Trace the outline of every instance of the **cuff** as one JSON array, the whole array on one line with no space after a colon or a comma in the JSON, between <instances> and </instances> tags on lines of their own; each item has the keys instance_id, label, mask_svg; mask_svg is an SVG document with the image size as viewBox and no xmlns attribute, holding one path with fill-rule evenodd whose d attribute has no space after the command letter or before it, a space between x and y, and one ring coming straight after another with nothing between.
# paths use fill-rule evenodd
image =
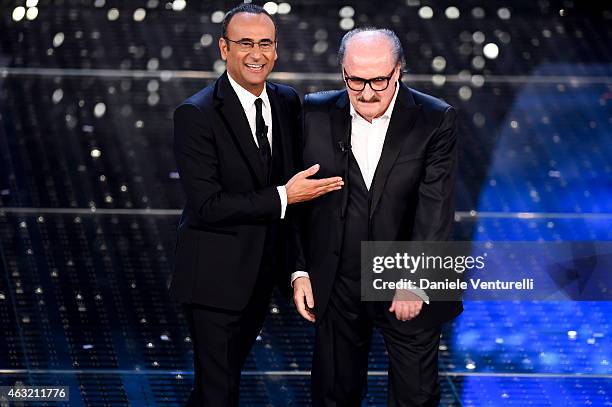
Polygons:
<instances>
[{"instance_id":1,"label":"cuff","mask_svg":"<svg viewBox=\"0 0 612 407\"><path fill-rule=\"evenodd\" d=\"M281 212L280 219L284 219L287 206L287 195L285 186L277 186L277 189L281 203Z\"/></svg>"},{"instance_id":2,"label":"cuff","mask_svg":"<svg viewBox=\"0 0 612 407\"><path fill-rule=\"evenodd\" d=\"M423 302L429 305L430 301L428 295L423 290L418 288L413 288L415 289L409 289L408 291L412 292L423 300Z\"/></svg>"},{"instance_id":3,"label":"cuff","mask_svg":"<svg viewBox=\"0 0 612 407\"><path fill-rule=\"evenodd\" d=\"M291 274L291 278L290 283L291 281L291 285L293 288L293 283L297 278L301 277L305 277L309 278L309 274L307 272L303 271L296 271Z\"/></svg>"}]
</instances>

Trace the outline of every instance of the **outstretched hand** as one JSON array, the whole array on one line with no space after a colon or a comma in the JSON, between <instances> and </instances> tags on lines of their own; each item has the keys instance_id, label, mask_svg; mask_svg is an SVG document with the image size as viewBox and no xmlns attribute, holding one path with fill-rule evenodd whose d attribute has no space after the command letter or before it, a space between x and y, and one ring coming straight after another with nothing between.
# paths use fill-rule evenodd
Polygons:
<instances>
[{"instance_id":1,"label":"outstretched hand","mask_svg":"<svg viewBox=\"0 0 612 407\"><path fill-rule=\"evenodd\" d=\"M287 195L287 203L292 204L311 200L327 193L341 189L344 183L341 177L333 177L321 179L311 179L307 178L316 174L320 168L319 164L315 164L307 169L299 172L290 179L285 186Z\"/></svg>"}]
</instances>

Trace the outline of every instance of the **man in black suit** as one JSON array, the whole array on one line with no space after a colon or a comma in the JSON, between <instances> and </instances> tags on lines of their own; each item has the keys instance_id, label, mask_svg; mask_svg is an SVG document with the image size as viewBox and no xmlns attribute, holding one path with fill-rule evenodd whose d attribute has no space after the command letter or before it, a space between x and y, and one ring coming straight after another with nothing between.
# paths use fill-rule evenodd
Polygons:
<instances>
[{"instance_id":1,"label":"man in black suit","mask_svg":"<svg viewBox=\"0 0 612 407\"><path fill-rule=\"evenodd\" d=\"M428 302L427 293L418 290L397 292L392 303L360 301L360 241L441 241L449 239L454 213L453 197L456 174L456 111L445 102L407 87L400 82L403 54L399 38L390 30L369 28L352 30L343 37L339 53L346 89L306 95L304 103L304 164L320 163L319 176L341 175L346 187L307 204L308 214L303 223L305 259L293 275L294 300L301 316L315 323L315 344L312 372L313 406L360 406L366 390L369 349L373 327L380 329L389 355L389 386L388 405L393 406L435 406L439 401L437 356L442 323L456 317L463 310L460 302Z\"/></svg>"},{"instance_id":2,"label":"man in black suit","mask_svg":"<svg viewBox=\"0 0 612 407\"><path fill-rule=\"evenodd\" d=\"M195 385L188 402L189 406L238 406L240 371L263 324L273 286L278 282L287 287L291 270L295 270L296 247L289 205L311 199L341 187L342 181L337 177L319 180L307 179L318 171L317 165L294 175L301 164L301 109L299 97L291 87L265 82L276 60L276 27L272 18L263 8L245 3L227 13L223 23L223 35L219 40L220 51L228 70L218 80L187 99L174 112L175 153L182 186L186 195L186 203L178 229L175 268L170 288L171 297L184 304L184 312L189 325L194 351Z\"/></svg>"}]
</instances>

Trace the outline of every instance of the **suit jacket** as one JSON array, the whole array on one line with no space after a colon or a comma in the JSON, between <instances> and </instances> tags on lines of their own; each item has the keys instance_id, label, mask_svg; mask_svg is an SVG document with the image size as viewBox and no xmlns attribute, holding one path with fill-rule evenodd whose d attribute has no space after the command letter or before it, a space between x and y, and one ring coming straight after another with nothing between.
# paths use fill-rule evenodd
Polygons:
<instances>
[{"instance_id":1,"label":"suit jacket","mask_svg":"<svg viewBox=\"0 0 612 407\"><path fill-rule=\"evenodd\" d=\"M371 203L369 217L369 240L390 241L442 241L449 239L454 216L454 189L457 165L456 130L455 126L456 112L450 105L431 96L421 93L401 84L388 128L382 152L371 187ZM305 270L310 274L317 316L325 312L338 266L340 249L344 238L344 215L348 199L348 187L311 201L301 226L303 233L303 256L297 270ZM346 181L349 155L341 148L350 144L351 121L349 99L346 90L312 93L306 96L303 109L304 121L304 145L303 158L305 167L318 163L322 165L316 177L342 176ZM408 323L414 327L430 327L458 315L462 310L461 302L432 302L424 307L418 317Z\"/></svg>"},{"instance_id":2,"label":"suit jacket","mask_svg":"<svg viewBox=\"0 0 612 407\"><path fill-rule=\"evenodd\" d=\"M170 296L181 303L192 303L232 310L243 310L251 296L261 264L266 232L269 226L276 224L278 241L275 252L278 278L286 287L288 275L296 266L289 234L292 211L288 207L284 219L280 221L281 202L275 185L267 185L264 168L245 113L225 73L218 80L182 102L174 111L174 149L182 186L186 196L186 203L178 226L175 267L170 286ZM301 106L299 97L293 89L287 86L267 82L266 86L271 106L273 122L272 126L274 151L281 151L280 157L273 157L280 163L283 185L297 172L300 159Z\"/></svg>"}]
</instances>

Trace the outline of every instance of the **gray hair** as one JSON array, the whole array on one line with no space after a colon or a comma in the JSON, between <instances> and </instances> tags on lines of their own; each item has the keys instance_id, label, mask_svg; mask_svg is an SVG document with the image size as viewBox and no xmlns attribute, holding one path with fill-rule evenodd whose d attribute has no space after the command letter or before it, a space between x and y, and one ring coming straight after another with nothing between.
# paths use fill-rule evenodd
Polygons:
<instances>
[{"instance_id":1,"label":"gray hair","mask_svg":"<svg viewBox=\"0 0 612 407\"><path fill-rule=\"evenodd\" d=\"M338 61L341 66L344 61L347 46L351 39L356 35L363 32L374 32L382 34L388 38L392 46L392 52L396 60L396 64L400 63L400 69L403 71L405 67L405 59L403 49L400 40L394 31L385 28L367 27L363 27L350 30L342 38L338 52Z\"/></svg>"}]
</instances>

